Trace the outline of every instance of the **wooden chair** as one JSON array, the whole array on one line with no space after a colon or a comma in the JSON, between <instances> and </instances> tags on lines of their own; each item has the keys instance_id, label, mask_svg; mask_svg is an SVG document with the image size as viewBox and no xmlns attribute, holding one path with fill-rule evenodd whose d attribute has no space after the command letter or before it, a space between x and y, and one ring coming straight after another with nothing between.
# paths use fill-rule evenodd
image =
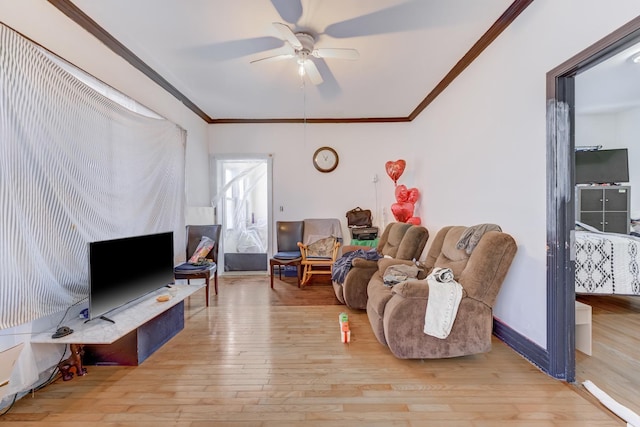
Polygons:
<instances>
[{"instance_id":1,"label":"wooden chair","mask_svg":"<svg viewBox=\"0 0 640 427\"><path fill-rule=\"evenodd\" d=\"M269 260L270 274L270 285L273 290L273 279L275 266L278 266L280 281L282 278L282 271L284 266L296 266L297 284L300 288L300 269L302 257L297 243L302 240L304 231L304 221L277 221L276 227L277 253Z\"/></svg>"},{"instance_id":2,"label":"wooden chair","mask_svg":"<svg viewBox=\"0 0 640 427\"><path fill-rule=\"evenodd\" d=\"M314 246L318 242L307 244L305 244L298 242L300 249L302 258L301 263L303 270L301 284L306 286L313 275L331 275L333 265L337 258L340 245L339 239L332 237L323 239L327 243L326 239L333 239L332 245L328 247L325 246L319 253Z\"/></svg>"},{"instance_id":3,"label":"wooden chair","mask_svg":"<svg viewBox=\"0 0 640 427\"><path fill-rule=\"evenodd\" d=\"M175 267L174 272L175 279L186 279L189 285L191 279L205 279L206 306L209 307L210 291L210 278L213 273L214 281L215 294L218 295L218 277L217 264L221 225L188 225L186 228L187 239L186 252L186 258L189 259L195 251L203 236L207 236L213 240L214 245L210 252L205 257L212 262L210 265L202 266L192 265L186 262Z\"/></svg>"}]
</instances>

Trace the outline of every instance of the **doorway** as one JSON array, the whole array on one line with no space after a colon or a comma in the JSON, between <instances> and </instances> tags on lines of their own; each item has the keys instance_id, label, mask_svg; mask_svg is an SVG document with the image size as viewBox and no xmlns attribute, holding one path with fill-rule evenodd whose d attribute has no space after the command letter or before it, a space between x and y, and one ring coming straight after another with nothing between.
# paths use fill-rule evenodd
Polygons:
<instances>
[{"instance_id":1,"label":"doorway","mask_svg":"<svg viewBox=\"0 0 640 427\"><path fill-rule=\"evenodd\" d=\"M217 220L222 226L222 231L219 262L223 267L222 273L244 274L249 273L266 273L270 238L270 229L272 206L271 196L272 180L272 167L271 156L220 155L213 158L214 193L213 200Z\"/></svg>"},{"instance_id":2,"label":"doorway","mask_svg":"<svg viewBox=\"0 0 640 427\"><path fill-rule=\"evenodd\" d=\"M547 73L547 225L548 260L547 287L547 350L550 375L571 382L575 382L575 271L574 228L575 214L574 185L575 115L575 76L587 70L640 41L640 16L616 31Z\"/></svg>"}]
</instances>

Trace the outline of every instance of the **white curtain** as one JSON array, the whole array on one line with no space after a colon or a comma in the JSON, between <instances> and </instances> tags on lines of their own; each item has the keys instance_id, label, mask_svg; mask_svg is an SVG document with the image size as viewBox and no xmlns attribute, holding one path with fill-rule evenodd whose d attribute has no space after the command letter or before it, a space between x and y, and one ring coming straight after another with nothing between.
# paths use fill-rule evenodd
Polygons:
<instances>
[{"instance_id":1,"label":"white curtain","mask_svg":"<svg viewBox=\"0 0 640 427\"><path fill-rule=\"evenodd\" d=\"M110 100L89 87L61 67L40 48L0 23L0 329L11 327L63 310L88 296L87 242L91 241L173 230L176 257L184 251L184 193L185 131L167 120L151 118L133 112Z\"/></svg>"}]
</instances>

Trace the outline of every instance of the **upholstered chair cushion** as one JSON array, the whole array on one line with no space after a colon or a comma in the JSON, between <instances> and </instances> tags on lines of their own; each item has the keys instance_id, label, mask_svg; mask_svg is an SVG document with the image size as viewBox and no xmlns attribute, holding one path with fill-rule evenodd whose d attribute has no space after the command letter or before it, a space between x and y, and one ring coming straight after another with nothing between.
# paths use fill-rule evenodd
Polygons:
<instances>
[{"instance_id":1,"label":"upholstered chair cushion","mask_svg":"<svg viewBox=\"0 0 640 427\"><path fill-rule=\"evenodd\" d=\"M406 260L419 260L421 256L429 236L429 234L426 228L421 226L412 226L407 230L398 247L395 258Z\"/></svg>"},{"instance_id":2,"label":"upholstered chair cushion","mask_svg":"<svg viewBox=\"0 0 640 427\"><path fill-rule=\"evenodd\" d=\"M491 231L485 234L471 254L467 254L465 250L456 248L457 243L467 227L461 226L444 227L438 234L429 251L425 264L428 270L434 267L450 268L453 272L456 280L463 285L465 291L470 297L478 300L490 306L494 304L503 278L515 253L515 244L511 236L505 233Z\"/></svg>"},{"instance_id":3,"label":"upholstered chair cushion","mask_svg":"<svg viewBox=\"0 0 640 427\"><path fill-rule=\"evenodd\" d=\"M411 224L403 223L392 223L387 226L383 232L378 245L378 252L385 256L395 258L401 242L406 232L411 226Z\"/></svg>"}]
</instances>

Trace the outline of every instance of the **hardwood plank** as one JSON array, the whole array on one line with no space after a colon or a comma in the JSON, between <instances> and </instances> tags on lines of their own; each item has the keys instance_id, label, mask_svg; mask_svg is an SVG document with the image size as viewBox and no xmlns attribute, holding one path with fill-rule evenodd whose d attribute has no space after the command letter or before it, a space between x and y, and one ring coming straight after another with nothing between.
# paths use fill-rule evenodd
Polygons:
<instances>
[{"instance_id":1,"label":"hardwood plank","mask_svg":"<svg viewBox=\"0 0 640 427\"><path fill-rule=\"evenodd\" d=\"M30 397L21 398L2 420L9 426L108 426L148 426L169 425L181 427L222 426L337 426L352 425L375 426L564 426L623 426L622 422L572 385L550 378L495 338L492 351L488 354L441 360L399 360L374 338L365 312L352 310L332 302L327 284L318 283L302 289L285 281L276 280L274 292L270 289L268 277L228 278L221 277L219 295L212 297L210 307L204 307L204 291L199 291L187 300L185 306L185 329L137 367L88 366L89 374L66 382L60 379ZM349 344L340 343L337 314L348 311L353 339ZM307 294L318 305L294 305Z\"/></svg>"},{"instance_id":2,"label":"hardwood plank","mask_svg":"<svg viewBox=\"0 0 640 427\"><path fill-rule=\"evenodd\" d=\"M640 347L640 336L637 331L640 330L640 298L633 296L578 295L576 299L592 307L592 321L593 353L591 357L580 352L576 352L576 383L581 384L588 379L613 398L619 403L640 414L640 363L637 352Z\"/></svg>"}]
</instances>

